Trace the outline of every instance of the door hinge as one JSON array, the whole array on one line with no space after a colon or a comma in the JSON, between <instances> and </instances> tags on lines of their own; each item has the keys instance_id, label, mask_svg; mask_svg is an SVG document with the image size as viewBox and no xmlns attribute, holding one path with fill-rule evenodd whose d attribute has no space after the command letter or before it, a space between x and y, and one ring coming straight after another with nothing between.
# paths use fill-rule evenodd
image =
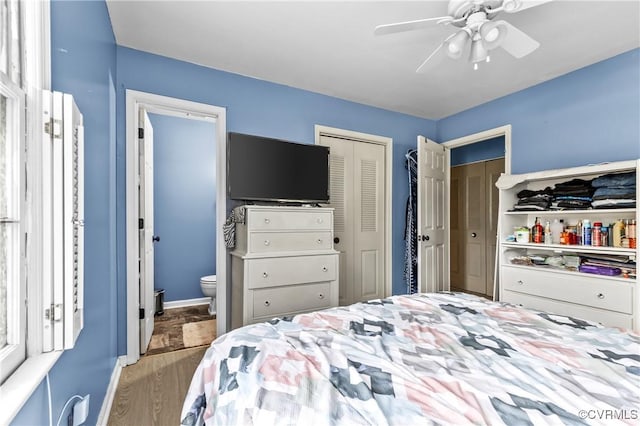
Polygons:
<instances>
[{"instance_id":1,"label":"door hinge","mask_svg":"<svg viewBox=\"0 0 640 426\"><path fill-rule=\"evenodd\" d=\"M143 308L139 308L139 319L144 319L145 317L145 309Z\"/></svg>"},{"instance_id":2,"label":"door hinge","mask_svg":"<svg viewBox=\"0 0 640 426\"><path fill-rule=\"evenodd\" d=\"M139 229L144 229L144 220L143 218L139 218L138 225Z\"/></svg>"},{"instance_id":3,"label":"door hinge","mask_svg":"<svg viewBox=\"0 0 640 426\"><path fill-rule=\"evenodd\" d=\"M144 137L144 128L138 128L138 137L139 139L143 139Z\"/></svg>"}]
</instances>

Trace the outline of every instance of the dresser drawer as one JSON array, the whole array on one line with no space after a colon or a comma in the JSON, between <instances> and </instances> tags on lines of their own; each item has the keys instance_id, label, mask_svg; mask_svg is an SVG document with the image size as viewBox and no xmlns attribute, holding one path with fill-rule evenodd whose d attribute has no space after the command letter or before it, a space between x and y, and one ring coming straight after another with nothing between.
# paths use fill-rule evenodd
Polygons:
<instances>
[{"instance_id":1,"label":"dresser drawer","mask_svg":"<svg viewBox=\"0 0 640 426\"><path fill-rule=\"evenodd\" d=\"M268 288L255 290L250 292L254 318L265 317L271 318L275 316L280 316L288 314L321 309L330 307L331 303L331 287L330 283L314 283L316 284L298 285L283 287Z\"/></svg>"},{"instance_id":2,"label":"dresser drawer","mask_svg":"<svg viewBox=\"0 0 640 426\"><path fill-rule=\"evenodd\" d=\"M633 296L633 289L631 285L602 278L587 276L589 275L580 276L547 271L538 271L522 268L503 266L502 271L502 286L506 290L549 298L572 303L629 314L632 314Z\"/></svg>"},{"instance_id":3,"label":"dresser drawer","mask_svg":"<svg viewBox=\"0 0 640 426\"><path fill-rule=\"evenodd\" d=\"M332 235L331 231L325 231L321 232L252 232L249 236L249 252L254 253L276 253L296 251L323 250L328 250L333 248Z\"/></svg>"},{"instance_id":4,"label":"dresser drawer","mask_svg":"<svg viewBox=\"0 0 640 426\"><path fill-rule=\"evenodd\" d=\"M301 284L336 280L337 274L337 264L338 254L333 255L297 256L273 258L251 259L245 260L247 269L247 288L251 289L296 284Z\"/></svg>"},{"instance_id":5,"label":"dresser drawer","mask_svg":"<svg viewBox=\"0 0 640 426\"><path fill-rule=\"evenodd\" d=\"M332 213L330 210L317 209L310 208L302 211L289 210L281 211L276 209L272 210L264 210L250 211L247 224L250 231L255 230L329 230L333 230Z\"/></svg>"},{"instance_id":6,"label":"dresser drawer","mask_svg":"<svg viewBox=\"0 0 640 426\"><path fill-rule=\"evenodd\" d=\"M533 309L555 314L569 316L573 318L583 319L593 321L608 327L619 327L628 329L632 329L633 325L633 316L611 311L592 308L588 307L521 293L504 290L502 301L523 306L527 308Z\"/></svg>"}]
</instances>

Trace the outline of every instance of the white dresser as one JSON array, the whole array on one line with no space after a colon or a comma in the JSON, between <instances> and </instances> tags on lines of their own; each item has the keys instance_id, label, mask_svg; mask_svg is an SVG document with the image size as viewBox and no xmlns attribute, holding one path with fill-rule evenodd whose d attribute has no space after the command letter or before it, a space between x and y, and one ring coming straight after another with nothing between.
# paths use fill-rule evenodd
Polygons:
<instances>
[{"instance_id":1,"label":"white dresser","mask_svg":"<svg viewBox=\"0 0 640 426\"><path fill-rule=\"evenodd\" d=\"M267 321L275 317L323 309L338 306L338 252L333 249L333 209L308 207L252 206L245 206L245 224L236 224L236 247L232 254L232 328L262 321Z\"/></svg>"},{"instance_id":2,"label":"white dresser","mask_svg":"<svg viewBox=\"0 0 640 426\"><path fill-rule=\"evenodd\" d=\"M514 233L514 228L522 226L532 227L537 216L543 224L562 218L567 225L574 225L580 220L590 219L591 223L598 221L608 225L619 219L640 221L640 212L637 208L527 211L513 211L513 206L518 200L516 194L523 189L538 190L577 178L586 180L611 173L637 171L640 161L635 160L565 169L544 171L519 175L502 175L497 184L500 190L499 243L499 300L539 310L591 320L609 326L640 330L640 294L637 277L609 276L583 273L560 269L514 264L514 257L530 255L608 256L636 261L640 253L638 248L580 245L542 244L509 241L508 236ZM636 177L636 201L640 186Z\"/></svg>"}]
</instances>

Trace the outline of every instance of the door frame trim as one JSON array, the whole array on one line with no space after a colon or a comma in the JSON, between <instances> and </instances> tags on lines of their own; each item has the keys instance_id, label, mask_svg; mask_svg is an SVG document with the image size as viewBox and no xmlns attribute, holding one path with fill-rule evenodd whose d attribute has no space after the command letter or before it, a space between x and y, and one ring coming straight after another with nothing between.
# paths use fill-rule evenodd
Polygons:
<instances>
[{"instance_id":1,"label":"door frame trim","mask_svg":"<svg viewBox=\"0 0 640 426\"><path fill-rule=\"evenodd\" d=\"M503 126L468 135L455 139L444 142L441 144L449 149L447 155L450 157L450 151L452 149L480 142L497 137L504 136L505 152L504 159L505 157L505 174L511 174L511 140L512 126L509 124ZM450 163L450 158L449 157L449 165Z\"/></svg>"},{"instance_id":2,"label":"door frame trim","mask_svg":"<svg viewBox=\"0 0 640 426\"><path fill-rule=\"evenodd\" d=\"M316 145L320 143L320 136L326 136L340 138L366 143L370 143L384 146L385 150L385 224L385 230L384 234L385 242L384 246L385 268L385 275L384 296L388 297L392 295L393 286L392 279L392 194L393 138L383 136L370 134L316 124L314 127L315 141Z\"/></svg>"},{"instance_id":3,"label":"door frame trim","mask_svg":"<svg viewBox=\"0 0 640 426\"><path fill-rule=\"evenodd\" d=\"M139 302L138 271L138 256L139 250L138 227L139 208L138 201L138 142L137 133L139 117L138 112L142 107L150 112L215 122L216 162L216 186L222 190L217 191L216 210L216 229L222 229L226 216L226 108L175 98L127 89L126 94L126 141L125 150L126 176L125 180L126 228L126 327L127 334L126 357L127 365L137 362L140 357L139 326L138 312ZM229 318L227 283L228 279L227 272L228 257L223 238L218 238L216 242L216 273L219 285L217 289L217 311L225 314L217 316L217 336L226 333Z\"/></svg>"}]
</instances>

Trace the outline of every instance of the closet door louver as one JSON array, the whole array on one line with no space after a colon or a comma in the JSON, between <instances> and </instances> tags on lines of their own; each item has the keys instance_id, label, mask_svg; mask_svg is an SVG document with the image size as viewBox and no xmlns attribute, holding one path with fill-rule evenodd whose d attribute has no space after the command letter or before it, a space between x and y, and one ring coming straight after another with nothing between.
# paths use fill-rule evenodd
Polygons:
<instances>
[{"instance_id":1,"label":"closet door louver","mask_svg":"<svg viewBox=\"0 0 640 426\"><path fill-rule=\"evenodd\" d=\"M43 288L44 321L43 330L43 351L59 350L72 348L83 325L84 229L84 130L82 122L82 116L71 95L54 92L43 94L43 118L45 127L43 153L43 205L45 222L43 232L43 255L44 261Z\"/></svg>"}]
</instances>

